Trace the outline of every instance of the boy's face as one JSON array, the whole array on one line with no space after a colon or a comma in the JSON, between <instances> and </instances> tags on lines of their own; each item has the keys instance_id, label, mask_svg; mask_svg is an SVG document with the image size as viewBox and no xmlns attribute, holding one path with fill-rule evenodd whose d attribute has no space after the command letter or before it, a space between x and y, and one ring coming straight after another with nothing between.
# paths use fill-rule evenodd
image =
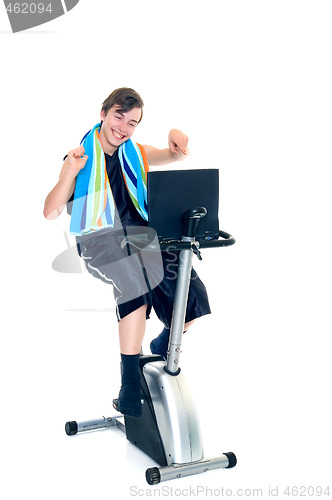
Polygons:
<instances>
[{"instance_id":1,"label":"boy's face","mask_svg":"<svg viewBox=\"0 0 332 500\"><path fill-rule=\"evenodd\" d=\"M140 108L135 108L125 113L119 112L120 106L112 106L106 115L102 110L100 116L103 123L100 132L100 138L101 144L105 152L112 155L118 147L132 136L140 120L142 112Z\"/></svg>"}]
</instances>

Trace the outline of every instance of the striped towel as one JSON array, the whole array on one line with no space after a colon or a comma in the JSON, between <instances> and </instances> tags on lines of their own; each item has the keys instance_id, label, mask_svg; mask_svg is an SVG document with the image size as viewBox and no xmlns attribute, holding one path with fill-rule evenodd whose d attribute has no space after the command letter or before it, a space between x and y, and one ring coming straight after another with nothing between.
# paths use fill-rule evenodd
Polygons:
<instances>
[{"instance_id":1,"label":"striped towel","mask_svg":"<svg viewBox=\"0 0 332 500\"><path fill-rule=\"evenodd\" d=\"M100 124L98 124L81 140L88 158L83 169L77 174L70 226L70 234L78 236L114 226L115 209L113 197L106 169L106 159L99 138ZM144 220L148 220L147 205L147 180L148 163L143 147L135 143L129 139L118 148L118 154L125 182L131 199L135 207Z\"/></svg>"}]
</instances>

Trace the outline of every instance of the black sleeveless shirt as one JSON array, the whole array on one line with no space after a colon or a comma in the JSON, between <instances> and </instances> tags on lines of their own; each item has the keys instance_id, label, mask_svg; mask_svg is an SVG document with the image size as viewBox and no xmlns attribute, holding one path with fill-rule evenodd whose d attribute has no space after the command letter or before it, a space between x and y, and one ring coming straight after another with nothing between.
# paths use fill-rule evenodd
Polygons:
<instances>
[{"instance_id":1,"label":"black sleeveless shirt","mask_svg":"<svg viewBox=\"0 0 332 500\"><path fill-rule=\"evenodd\" d=\"M126 186L117 150L112 156L105 153L106 169L110 185L114 200L115 206L119 216L122 226L126 227L127 226L147 225L147 221L143 219L136 209L131 199ZM71 215L72 205L74 195L73 193L67 204L67 211L69 215Z\"/></svg>"},{"instance_id":2,"label":"black sleeveless shirt","mask_svg":"<svg viewBox=\"0 0 332 500\"><path fill-rule=\"evenodd\" d=\"M114 200L121 222L124 227L132 225L147 225L147 221L143 219L136 209L131 199L126 186L120 162L117 151L111 156L105 153L106 164L106 168Z\"/></svg>"}]
</instances>

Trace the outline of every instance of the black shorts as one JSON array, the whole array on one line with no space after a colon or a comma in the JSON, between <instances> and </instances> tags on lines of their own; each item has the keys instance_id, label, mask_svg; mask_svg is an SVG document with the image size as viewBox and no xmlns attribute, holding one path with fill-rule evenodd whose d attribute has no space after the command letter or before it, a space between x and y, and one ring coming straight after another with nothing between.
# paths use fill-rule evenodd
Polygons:
<instances>
[{"instance_id":1,"label":"black shorts","mask_svg":"<svg viewBox=\"0 0 332 500\"><path fill-rule=\"evenodd\" d=\"M96 233L78 238L79 253L84 260L90 274L108 284L112 284L117 308L117 317L119 322L123 318L143 305L147 305L146 318L150 317L152 306L159 320L170 329L177 278L179 253L175 252L162 253L150 251L148 244L145 250L136 251L131 247L122 244L124 235L123 231L103 230L100 234ZM192 268L185 321L188 322L211 312L206 289L196 272ZM153 241L153 236L149 235L148 241Z\"/></svg>"},{"instance_id":2,"label":"black shorts","mask_svg":"<svg viewBox=\"0 0 332 500\"><path fill-rule=\"evenodd\" d=\"M119 304L117 308L118 321L143 305L147 305L146 317L149 319L152 307L160 321L163 323L166 328L170 328L172 317L178 265L178 256L176 261L167 259L167 257L163 257L164 271L164 278L161 283L150 292L139 297L134 300ZM207 314L211 314L207 292L203 283L194 269L192 268L185 320L186 323Z\"/></svg>"}]
</instances>

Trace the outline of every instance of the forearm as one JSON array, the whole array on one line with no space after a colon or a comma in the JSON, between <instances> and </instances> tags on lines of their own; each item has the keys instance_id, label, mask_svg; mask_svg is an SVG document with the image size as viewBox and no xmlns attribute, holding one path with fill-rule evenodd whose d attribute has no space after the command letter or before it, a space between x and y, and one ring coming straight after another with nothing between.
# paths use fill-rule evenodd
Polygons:
<instances>
[{"instance_id":1,"label":"forearm","mask_svg":"<svg viewBox=\"0 0 332 500\"><path fill-rule=\"evenodd\" d=\"M61 213L66 204L74 191L75 185L75 181L76 177L69 171L65 171L61 176L58 182L46 197L45 201L43 214L49 220L57 218Z\"/></svg>"},{"instance_id":2,"label":"forearm","mask_svg":"<svg viewBox=\"0 0 332 500\"><path fill-rule=\"evenodd\" d=\"M177 129L171 129L169 133L168 139L168 143L169 147L164 149L159 149L152 146L145 145L144 148L146 152L148 163L153 166L160 166L184 159L189 155L188 146L188 137L184 133Z\"/></svg>"},{"instance_id":3,"label":"forearm","mask_svg":"<svg viewBox=\"0 0 332 500\"><path fill-rule=\"evenodd\" d=\"M185 159L186 155L180 152L178 153L172 153L169 148L160 149L152 146L144 145L144 147L147 157L149 165L154 166L161 166L177 161Z\"/></svg>"},{"instance_id":4,"label":"forearm","mask_svg":"<svg viewBox=\"0 0 332 500\"><path fill-rule=\"evenodd\" d=\"M84 148L82 145L70 151L67 156L61 170L58 182L46 198L44 206L44 216L48 219L53 219L58 217L73 193L75 188L76 177L80 170L85 166L88 156L84 154L85 152Z\"/></svg>"}]
</instances>

